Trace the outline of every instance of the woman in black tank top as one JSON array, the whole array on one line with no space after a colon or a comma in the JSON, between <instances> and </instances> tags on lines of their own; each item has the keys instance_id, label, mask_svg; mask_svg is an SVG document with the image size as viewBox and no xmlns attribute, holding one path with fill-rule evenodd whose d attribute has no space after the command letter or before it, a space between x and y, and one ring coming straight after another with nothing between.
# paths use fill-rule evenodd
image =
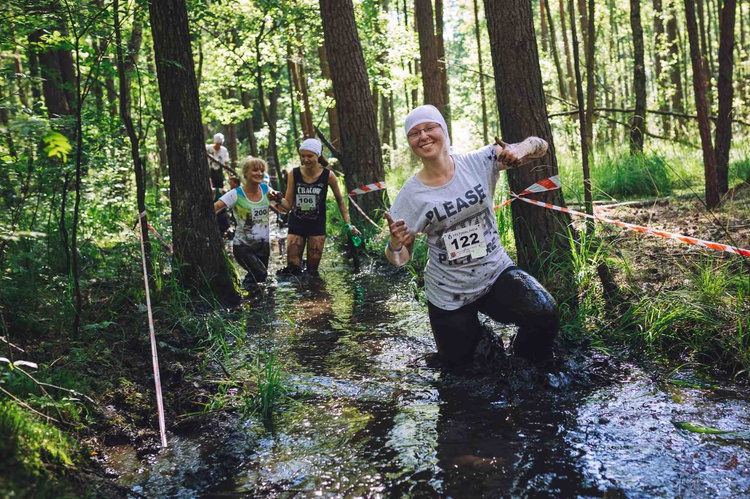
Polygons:
<instances>
[{"instance_id":1,"label":"woman in black tank top","mask_svg":"<svg viewBox=\"0 0 750 499\"><path fill-rule=\"evenodd\" d=\"M301 266L302 257L305 247L307 247L307 270L310 275L317 276L326 236L326 201L329 185L333 193L345 224L350 223L346 206L335 174L325 167L328 163L321 155L323 145L316 139L306 139L299 148L301 167L294 168L288 180L286 195L278 201L282 207L290 211L288 224L289 228L287 240L287 266L278 273L283 274L300 275L302 271ZM353 231L359 234L356 228L352 227Z\"/></svg>"}]
</instances>

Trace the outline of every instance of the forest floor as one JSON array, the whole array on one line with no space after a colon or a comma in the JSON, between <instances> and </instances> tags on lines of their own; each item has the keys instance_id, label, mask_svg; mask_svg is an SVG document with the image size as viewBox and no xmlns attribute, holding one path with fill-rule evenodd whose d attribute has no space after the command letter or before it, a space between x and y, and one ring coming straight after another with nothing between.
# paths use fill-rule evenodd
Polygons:
<instances>
[{"instance_id":1,"label":"forest floor","mask_svg":"<svg viewBox=\"0 0 750 499\"><path fill-rule=\"evenodd\" d=\"M694 196L682 197L670 197L646 201L636 201L596 206L594 211L597 216L680 235L750 250L750 184L741 184L733 193L732 197L726 199L718 209L708 212L703 200ZM641 284L643 291L677 289L687 284L685 268L710 261L724 261L734 269L746 264L745 273L749 268L750 260L739 255L710 249L657 236L624 229L611 224L601 223L601 233L610 243L611 252L625 259L629 269L634 271L633 280Z\"/></svg>"},{"instance_id":2,"label":"forest floor","mask_svg":"<svg viewBox=\"0 0 750 499\"><path fill-rule=\"evenodd\" d=\"M108 345L116 354L109 359L92 358L85 366L82 376L93 377L89 387L93 392L87 394L97 401L97 406L89 409L95 423L79 435L91 451L92 468L80 473L78 480L90 482L81 488L91 491L92 478L97 477L99 491L107 490L109 497L124 496L129 492L113 484L114 472L108 469L106 448L119 445L135 446L139 459L159 451L158 423L154 406L154 382L149 351L148 335L117 335L110 330L99 341L115 340L116 346ZM226 419L221 411L212 413L203 412L217 391L216 379L224 376L221 365L211 361L209 351L201 346L201 340L183 330L168 316L156 316L162 382L169 432L195 432L206 425L219 432ZM700 199L675 197L648 202L636 202L597 207L595 213L599 216L678 234L750 249L750 188L738 189L734 197L712 213L708 213ZM747 272L748 258L623 229L613 225L601 224L600 233L609 244L611 254L618 256L629 269L628 280L648 296L690 285L685 270L700 262L725 263L735 271ZM143 330L133 323L146 320L144 315L125 312L116 330ZM63 343L56 348L44 349L51 359L34 359L39 362L51 362L62 355ZM624 276L616 274L619 282Z\"/></svg>"}]
</instances>

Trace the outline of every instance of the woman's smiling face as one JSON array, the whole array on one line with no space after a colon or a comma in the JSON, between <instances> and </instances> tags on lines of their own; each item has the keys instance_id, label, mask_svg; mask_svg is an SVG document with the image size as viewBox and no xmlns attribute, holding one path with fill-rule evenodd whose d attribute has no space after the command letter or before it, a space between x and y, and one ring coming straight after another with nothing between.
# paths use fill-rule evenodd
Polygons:
<instances>
[{"instance_id":1,"label":"woman's smiling face","mask_svg":"<svg viewBox=\"0 0 750 499\"><path fill-rule=\"evenodd\" d=\"M445 145L445 136L441 127L438 123L430 122L415 125L407 135L410 146L416 155L424 159L431 159L437 157L443 152Z\"/></svg>"},{"instance_id":2,"label":"woman's smiling face","mask_svg":"<svg viewBox=\"0 0 750 499\"><path fill-rule=\"evenodd\" d=\"M247 182L254 184L259 184L263 182L265 172L265 168L259 164L252 164L246 172L245 177Z\"/></svg>"}]
</instances>

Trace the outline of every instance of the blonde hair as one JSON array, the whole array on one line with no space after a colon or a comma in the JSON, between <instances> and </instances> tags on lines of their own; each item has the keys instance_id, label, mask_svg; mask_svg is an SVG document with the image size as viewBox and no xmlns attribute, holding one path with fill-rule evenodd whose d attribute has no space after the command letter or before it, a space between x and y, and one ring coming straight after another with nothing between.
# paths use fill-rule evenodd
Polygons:
<instances>
[{"instance_id":1,"label":"blonde hair","mask_svg":"<svg viewBox=\"0 0 750 499\"><path fill-rule=\"evenodd\" d=\"M267 170L268 166L266 162L262 159L250 156L244 157L241 162L242 172L242 178L246 179L247 172L254 166L261 166L264 172Z\"/></svg>"}]
</instances>

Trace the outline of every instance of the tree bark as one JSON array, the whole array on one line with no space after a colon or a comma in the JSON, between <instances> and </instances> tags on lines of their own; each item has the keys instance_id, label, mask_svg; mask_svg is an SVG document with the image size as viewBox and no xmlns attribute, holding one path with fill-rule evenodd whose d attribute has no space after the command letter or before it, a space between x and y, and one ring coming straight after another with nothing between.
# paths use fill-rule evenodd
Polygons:
<instances>
[{"instance_id":1,"label":"tree bark","mask_svg":"<svg viewBox=\"0 0 750 499\"><path fill-rule=\"evenodd\" d=\"M445 104L442 91L440 71L438 61L438 50L434 27L431 0L415 0L415 11L420 50L420 58L424 96L423 103L433 105L445 116Z\"/></svg>"},{"instance_id":2,"label":"tree bark","mask_svg":"<svg viewBox=\"0 0 750 499\"><path fill-rule=\"evenodd\" d=\"M250 97L249 91L245 90L240 90L243 107L250 111L249 116L244 121L249 143L250 153L253 157L258 157L258 150L257 141L254 134L253 111L253 103Z\"/></svg>"},{"instance_id":3,"label":"tree bark","mask_svg":"<svg viewBox=\"0 0 750 499\"><path fill-rule=\"evenodd\" d=\"M595 115L594 110L596 103L596 65L595 50L596 44L595 7L595 0L588 0L588 6L589 12L586 24L588 33L584 40L587 46L586 55L586 101L585 124L585 133L587 153L587 157L593 160L594 148L594 136L593 132Z\"/></svg>"},{"instance_id":4,"label":"tree bark","mask_svg":"<svg viewBox=\"0 0 750 499\"><path fill-rule=\"evenodd\" d=\"M694 0L685 0L685 9L692 67L694 75L693 82L698 119L698 123L703 153L706 195L706 204L710 209L718 206L720 199L715 159L710 130L710 124L708 116L708 105L706 97L706 86L703 62L699 44L699 36L697 26Z\"/></svg>"},{"instance_id":5,"label":"tree bark","mask_svg":"<svg viewBox=\"0 0 750 499\"><path fill-rule=\"evenodd\" d=\"M567 88L565 84L565 78L562 69L558 47L556 38L555 27L549 4L547 4L547 8L545 10L547 18L547 23L549 28L550 42L550 46L556 70L559 96L564 102L568 99Z\"/></svg>"},{"instance_id":6,"label":"tree bark","mask_svg":"<svg viewBox=\"0 0 750 499\"><path fill-rule=\"evenodd\" d=\"M489 144L488 126L489 126L487 111L486 92L484 78L484 71L482 53L481 32L479 20L478 0L473 0L474 14L474 25L478 59L478 72L480 88L480 95L482 114L482 120L483 144Z\"/></svg>"},{"instance_id":7,"label":"tree bark","mask_svg":"<svg viewBox=\"0 0 750 499\"><path fill-rule=\"evenodd\" d=\"M199 293L209 292L226 304L237 304L239 300L236 284L228 267L214 213L207 164L207 156L204 144L197 83L194 68L185 0L161 0L149 3L151 27L154 43L155 59L166 135L170 177L170 194L172 213L173 242L181 280L186 287Z\"/></svg>"},{"instance_id":8,"label":"tree bark","mask_svg":"<svg viewBox=\"0 0 750 499\"><path fill-rule=\"evenodd\" d=\"M728 171L729 157L732 138L733 90L733 57L735 41L734 35L735 23L736 0L725 0L721 14L719 56L719 75L717 87L718 97L718 119L715 132L716 136L715 147L717 178L719 194L722 195L728 192Z\"/></svg>"},{"instance_id":9,"label":"tree bark","mask_svg":"<svg viewBox=\"0 0 750 499\"><path fill-rule=\"evenodd\" d=\"M327 112L329 128L329 139L332 146L338 149L341 145L338 117L333 89L327 85L325 92L327 100ZM324 45L320 45L318 49L321 73L322 77L330 81L331 77L326 50Z\"/></svg>"},{"instance_id":10,"label":"tree bark","mask_svg":"<svg viewBox=\"0 0 750 499\"><path fill-rule=\"evenodd\" d=\"M548 119L533 23L531 3L523 0L485 0L485 7L495 79L495 85L502 131L506 142L518 142L529 136L539 136L549 143L548 152L544 157L516 170L507 172L511 191L519 192L535 182L558 173L553 138ZM569 215L556 211L543 209L526 203L517 202L512 204L515 237L519 266L537 271L548 256L565 259L569 249L568 229L570 222ZM561 190L556 190L538 194L538 199L561 206L566 206Z\"/></svg>"},{"instance_id":11,"label":"tree bark","mask_svg":"<svg viewBox=\"0 0 750 499\"><path fill-rule=\"evenodd\" d=\"M443 0L435 0L435 34L437 43L438 63L440 74L440 79L442 98L444 104L443 115L450 135L452 132L452 125L451 118L447 64L443 31Z\"/></svg>"},{"instance_id":12,"label":"tree bark","mask_svg":"<svg viewBox=\"0 0 750 499\"><path fill-rule=\"evenodd\" d=\"M341 143L341 162L347 191L366 184L384 180L384 172L381 153L381 148L374 115L371 104L371 97L366 68L354 15L354 8L351 0L320 0L320 8L326 48L340 123ZM357 202L371 218L376 216L376 210L386 208L387 199L382 190L357 197ZM354 220L360 219L359 214L350 207L350 217Z\"/></svg>"},{"instance_id":13,"label":"tree bark","mask_svg":"<svg viewBox=\"0 0 750 499\"><path fill-rule=\"evenodd\" d=\"M645 126L646 104L646 88L645 55L643 40L643 32L640 14L640 0L630 0L630 20L633 37L634 57L634 67L633 74L634 80L635 112L631 120L630 141L630 150L631 154L641 154L643 149Z\"/></svg>"},{"instance_id":14,"label":"tree bark","mask_svg":"<svg viewBox=\"0 0 750 499\"><path fill-rule=\"evenodd\" d=\"M667 46L670 63L669 76L672 87L670 102L671 100L671 112L684 112L683 93L683 83L681 75L681 68L683 67L678 36L677 19L675 10L673 0L669 0L669 17L666 24L667 42ZM681 120L677 120L678 129L682 128Z\"/></svg>"},{"instance_id":15,"label":"tree bark","mask_svg":"<svg viewBox=\"0 0 750 499\"><path fill-rule=\"evenodd\" d=\"M566 26L564 0L559 0L559 4L561 25L561 31L563 40L565 59L566 57L566 80L568 88L568 95L571 99L575 95L575 91L572 78L573 72L572 62Z\"/></svg>"}]
</instances>

